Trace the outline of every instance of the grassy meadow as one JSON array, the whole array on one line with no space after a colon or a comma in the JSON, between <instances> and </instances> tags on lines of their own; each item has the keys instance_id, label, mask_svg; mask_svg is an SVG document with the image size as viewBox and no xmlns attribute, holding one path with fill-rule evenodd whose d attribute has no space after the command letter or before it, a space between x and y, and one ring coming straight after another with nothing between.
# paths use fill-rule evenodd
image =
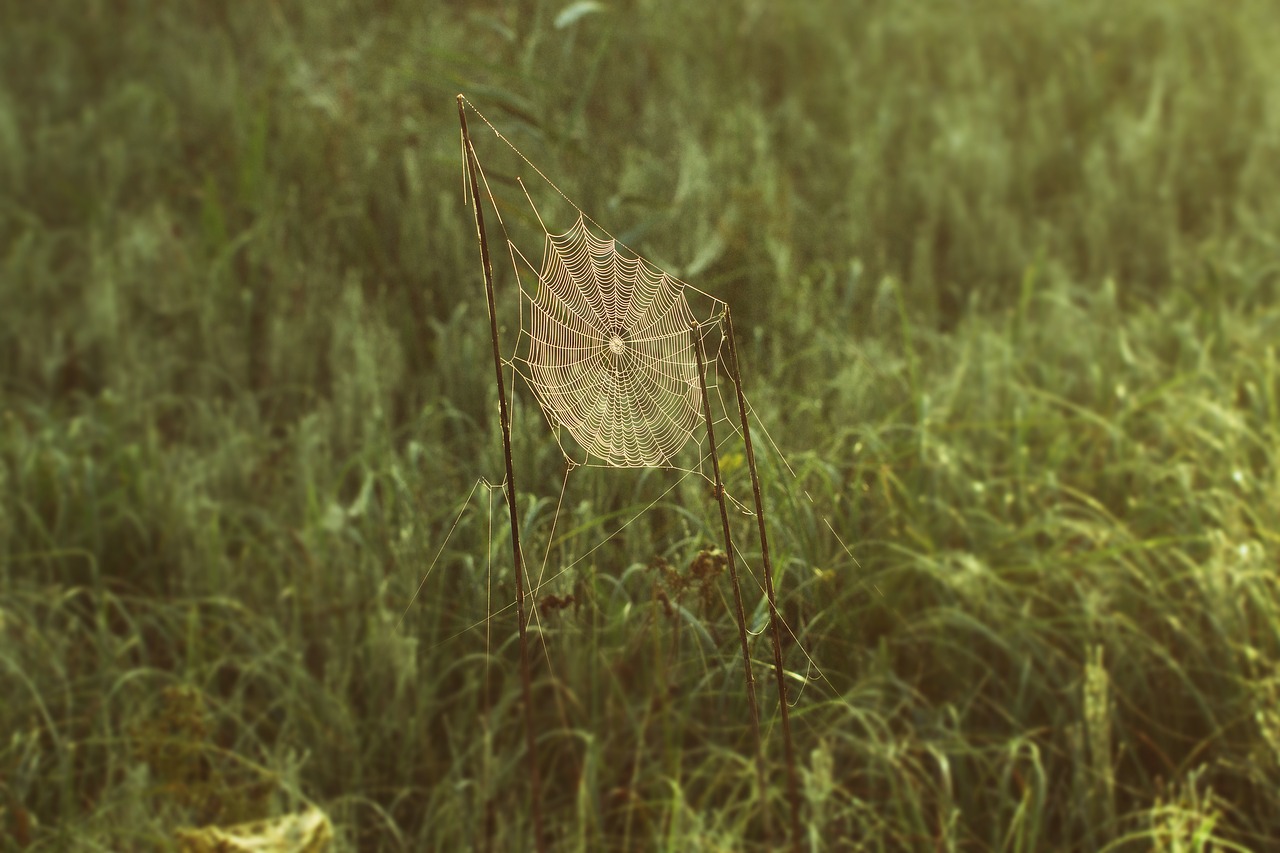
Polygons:
<instances>
[{"instance_id":1,"label":"grassy meadow","mask_svg":"<svg viewBox=\"0 0 1280 853\"><path fill-rule=\"evenodd\" d=\"M0 851L171 850L178 827L236 823L317 806L333 820L337 851L534 850L509 537L488 325L474 223L465 201L455 94L462 92L583 209L646 257L733 306L748 398L787 461L757 437L786 647L806 851L1267 851L1280 839L1280 136L1280 8L1271 0L1043 0L823 2L234 0L0 2ZM757 788L729 579L703 553L721 544L719 511L704 481L663 471L571 470L527 387L515 387L513 436L519 513L530 571L547 576L531 626L534 728L550 850L740 851L781 849L788 823L783 756L767 631L752 639L768 759L767 790ZM735 518L749 623L763 627L759 551L747 516ZM728 490L751 496L741 455L727 454ZM473 120L478 155L501 163L502 144ZM497 252L501 307L513 304L510 264Z\"/></svg>"}]
</instances>

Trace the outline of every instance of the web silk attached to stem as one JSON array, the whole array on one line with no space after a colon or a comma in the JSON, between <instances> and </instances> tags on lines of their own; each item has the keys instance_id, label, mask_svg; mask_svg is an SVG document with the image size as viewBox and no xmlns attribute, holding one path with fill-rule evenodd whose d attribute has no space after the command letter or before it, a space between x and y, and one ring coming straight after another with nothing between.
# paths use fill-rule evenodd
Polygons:
<instances>
[{"instance_id":1,"label":"web silk attached to stem","mask_svg":"<svg viewBox=\"0 0 1280 853\"><path fill-rule=\"evenodd\" d=\"M535 292L524 292L528 345L522 360L528 380L550 423L567 431L590 458L613 467L667 467L702 424L701 395L692 336L696 319L685 296L686 285L640 258L621 254L614 239L593 234L581 215L571 228L560 235L547 234Z\"/></svg>"},{"instance_id":2,"label":"web silk attached to stem","mask_svg":"<svg viewBox=\"0 0 1280 853\"><path fill-rule=\"evenodd\" d=\"M544 245L541 263L535 266L516 243L502 212L516 210L513 198L498 199L477 159L477 174L505 237L518 285L520 325L514 352L502 360L530 386L570 468L581 465L629 468L662 467L705 476L701 440L694 441L696 464L691 468L677 460L692 438L704 436L702 390L705 383L715 423L724 425L726 433L739 433L718 383L727 304L645 261L583 212L478 111L468 104L512 153L566 203L574 215L573 225L559 234L549 229L518 173L504 183L518 186L534 217L513 217L524 244L540 237ZM700 338L704 355L704 376L699 376L695 340ZM526 231L535 219L538 227L536 236Z\"/></svg>"},{"instance_id":3,"label":"web silk attached to stem","mask_svg":"<svg viewBox=\"0 0 1280 853\"><path fill-rule=\"evenodd\" d=\"M742 504L730 497L724 483L723 449L717 451L716 423L733 419L714 415L713 394L724 412L716 381L720 347L727 344L729 375L734 386L744 459L750 473L765 585L759 586L767 601L786 763L792 846L799 851L804 837L789 708L786 665L781 639L783 627L796 640L779 613L768 544L763 503L733 331L727 304L649 264L611 236L577 206L483 116L474 111L508 148L578 213L572 227L560 234L550 232L518 173L515 180L537 219L545 249L538 272L512 241L499 204L469 141L464 96L458 96L461 139L484 269L507 477L504 486L511 522L525 712L532 707L522 581L523 567L503 367L519 372L533 390L568 462L543 562L545 570L571 469L577 464L601 464L612 467L662 467L704 474L700 450L696 468L680 469L674 459L702 425L705 431L734 599L755 750L758 795L765 798L768 784L746 616L737 570L728 503ZM509 359L502 359L489 251L483 222L478 175L504 233L519 286L520 324L516 353ZM537 844L543 847L535 734L531 715L525 714ZM565 445L561 433L566 431L586 456L579 461ZM602 546L603 541L549 579L553 580ZM703 309L701 316L689 307L691 295ZM649 509L686 478L681 476ZM768 809L765 813L765 835L771 835ZM524 269L537 279L526 287ZM827 681L802 647L806 660ZM545 584L540 572L535 592Z\"/></svg>"}]
</instances>

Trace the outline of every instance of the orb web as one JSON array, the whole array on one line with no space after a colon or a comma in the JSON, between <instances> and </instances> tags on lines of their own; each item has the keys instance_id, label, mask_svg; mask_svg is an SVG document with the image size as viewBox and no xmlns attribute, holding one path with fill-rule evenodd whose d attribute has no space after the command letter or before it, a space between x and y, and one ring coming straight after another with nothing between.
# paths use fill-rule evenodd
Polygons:
<instances>
[{"instance_id":1,"label":"orb web","mask_svg":"<svg viewBox=\"0 0 1280 853\"><path fill-rule=\"evenodd\" d=\"M621 253L615 240L593 234L581 214L569 231L556 235L546 233L541 267L532 291L521 290L525 305L527 348L520 358L526 377L550 424L565 429L589 457L610 467L668 467L702 421L701 391L692 334L696 319L688 304L683 283L639 258Z\"/></svg>"}]
</instances>

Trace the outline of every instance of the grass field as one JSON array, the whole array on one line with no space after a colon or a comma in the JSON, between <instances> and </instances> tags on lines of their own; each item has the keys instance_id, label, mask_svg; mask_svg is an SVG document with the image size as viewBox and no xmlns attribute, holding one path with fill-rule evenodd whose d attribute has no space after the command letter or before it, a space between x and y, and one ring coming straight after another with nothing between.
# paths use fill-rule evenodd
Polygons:
<instances>
[{"instance_id":1,"label":"grass field","mask_svg":"<svg viewBox=\"0 0 1280 853\"><path fill-rule=\"evenodd\" d=\"M51 0L0 4L0 850L166 850L179 827L234 823L317 806L333 819L337 850L533 850L507 520L491 355L474 225L464 201L455 94L465 94L584 209L646 256L734 306L748 396L795 473L770 449L761 459L781 610L795 636L786 649L807 849L828 851L1271 850L1280 836L1280 355L1280 7L1270 0L725 3L609 2ZM718 509L704 485L660 471L572 471L525 387L515 390L516 485L526 547L572 607L543 607L534 626L533 718L552 850L776 850L787 822L783 761L766 634L753 640L769 759L767 792L757 790L729 589L698 554L720 542ZM725 462L730 491L750 494L740 457ZM747 616L758 627L766 612L748 581Z\"/></svg>"}]
</instances>

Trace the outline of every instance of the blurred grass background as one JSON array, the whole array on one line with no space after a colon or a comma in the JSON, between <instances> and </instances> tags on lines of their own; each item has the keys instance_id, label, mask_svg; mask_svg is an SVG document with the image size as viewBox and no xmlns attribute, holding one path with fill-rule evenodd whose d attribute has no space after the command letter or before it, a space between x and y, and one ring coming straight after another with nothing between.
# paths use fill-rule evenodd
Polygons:
<instances>
[{"instance_id":1,"label":"blurred grass background","mask_svg":"<svg viewBox=\"0 0 1280 853\"><path fill-rule=\"evenodd\" d=\"M491 569L494 610L511 599L510 548L498 494L473 485L502 475L475 232L464 204L454 94L463 92L587 211L647 257L734 305L751 400L799 474L765 460L783 609L798 638L786 665L812 679L801 645L828 677L800 689L795 709L809 845L815 850L1265 849L1280 833L1280 82L1280 10L1269 0L866 2L291 2L54 0L0 4L0 850L163 849L176 826L257 818L315 802L334 818L343 850L526 850L531 840L510 608L484 629ZM671 485L662 473L573 473L547 562L577 606L543 613L535 690L547 811L557 850L767 850L760 813L783 808L780 766L767 805L757 799L723 580L698 577L696 554L719 538L705 489L678 489L584 560L580 558ZM514 425L521 511L530 552L543 553L563 478L563 459L524 392ZM462 508L436 568L399 629L396 624ZM856 565L827 531L824 516L854 550Z\"/></svg>"}]
</instances>

